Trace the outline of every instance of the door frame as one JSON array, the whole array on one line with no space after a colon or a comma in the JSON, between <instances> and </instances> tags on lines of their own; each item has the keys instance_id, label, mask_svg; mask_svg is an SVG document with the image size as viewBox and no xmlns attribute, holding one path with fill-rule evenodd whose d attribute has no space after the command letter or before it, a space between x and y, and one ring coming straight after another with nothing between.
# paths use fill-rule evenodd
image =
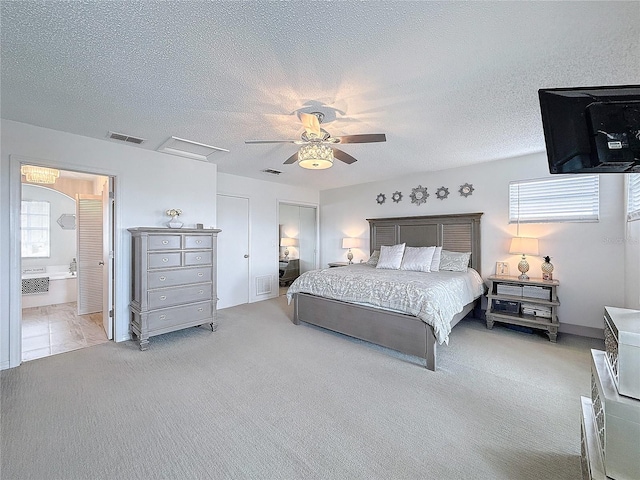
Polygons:
<instances>
[{"instance_id":1,"label":"door frame","mask_svg":"<svg viewBox=\"0 0 640 480\"><path fill-rule=\"evenodd\" d=\"M314 268L318 270L320 263L320 241L319 208L319 204L296 201L277 199L276 216L277 219L276 224L276 231L278 230L280 223L280 205L286 205L300 207L315 208L316 213L315 217L316 231L316 242L315 263ZM277 248L276 253L276 261L278 258L278 254L279 250ZM279 237L276 242L279 246Z\"/></svg>"},{"instance_id":2,"label":"door frame","mask_svg":"<svg viewBox=\"0 0 640 480\"><path fill-rule=\"evenodd\" d=\"M9 154L9 226L11 233L9 243L10 258L9 267L9 368L18 367L22 362L22 341L21 326L22 314L21 267L22 263L21 258L20 234L21 230L21 201L22 195L21 168L22 164L27 164L102 176L111 177L110 185L112 185L114 206L109 223L110 234L114 240L111 262L113 267L115 263L116 253L122 250L121 238L112 234L120 230L118 210L118 204L116 198L117 177L116 172L100 168L89 168L52 159L45 159L13 154ZM114 340L116 337L117 322L115 317L116 307L115 285L117 281L115 269L109 288L113 291L113 303L112 307L114 314L111 321L114 329Z\"/></svg>"}]
</instances>

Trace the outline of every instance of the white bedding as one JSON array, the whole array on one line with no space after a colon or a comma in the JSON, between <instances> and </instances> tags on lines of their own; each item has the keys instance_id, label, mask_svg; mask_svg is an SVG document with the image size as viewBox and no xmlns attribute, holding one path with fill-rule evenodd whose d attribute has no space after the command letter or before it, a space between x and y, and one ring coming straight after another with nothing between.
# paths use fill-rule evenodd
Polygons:
<instances>
[{"instance_id":1,"label":"white bedding","mask_svg":"<svg viewBox=\"0 0 640 480\"><path fill-rule=\"evenodd\" d=\"M330 268L305 272L294 281L287 292L289 304L295 293L302 292L333 299L376 307L413 315L432 326L438 343L448 343L448 337L451 330L450 322L454 315L462 311L464 306L484 293L484 282L476 271L470 268L465 272L442 271L438 272L416 272L412 271L377 269L366 264L355 264L346 267Z\"/></svg>"}]
</instances>

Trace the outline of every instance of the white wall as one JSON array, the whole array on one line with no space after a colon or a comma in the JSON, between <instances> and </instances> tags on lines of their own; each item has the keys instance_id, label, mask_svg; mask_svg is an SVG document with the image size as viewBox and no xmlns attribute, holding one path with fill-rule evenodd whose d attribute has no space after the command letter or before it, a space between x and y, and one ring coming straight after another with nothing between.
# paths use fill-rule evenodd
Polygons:
<instances>
[{"instance_id":1,"label":"white wall","mask_svg":"<svg viewBox=\"0 0 640 480\"><path fill-rule=\"evenodd\" d=\"M320 196L321 210L321 263L344 260L345 253L340 247L340 238L347 236L362 237L362 248L354 250L354 262L368 258L369 233L368 218L459 213L483 212L481 232L482 238L482 277L495 274L495 261L508 261L511 273L517 272L518 256L508 254L510 238L516 234L516 225L508 224L508 183L514 180L548 177L546 154L541 154L495 161L474 166L400 177L386 181L322 191ZM561 283L558 292L560 299L559 316L562 331L596 335L597 331L571 326L602 328L602 312L605 305L624 306L625 248L623 243L616 240L624 235L623 203L624 195L623 175L600 175L600 221L595 223L533 224L520 225L520 235L539 237L540 257L529 257L530 277L541 277L542 256L550 255L555 266L554 277ZM419 206L411 203L410 194L419 184L428 189L428 201ZM458 190L463 183L472 183L475 189L472 195L466 198L459 195ZM441 200L435 197L436 188L447 187L450 193L447 199ZM390 197L398 190L403 194L402 202L394 203ZM376 202L376 196L381 193L386 194L386 202L380 206Z\"/></svg>"},{"instance_id":2,"label":"white wall","mask_svg":"<svg viewBox=\"0 0 640 480\"><path fill-rule=\"evenodd\" d=\"M168 219L164 212L170 208L180 208L183 212L181 219L187 228L198 223L214 226L216 222L216 200L217 166L213 164L160 153L107 140L98 140L5 120L1 122L0 172L0 211L10 212L12 192L9 187L20 183L15 156L32 158L34 163L44 163L57 168L116 176L115 193L116 197L115 218L116 225L115 266L116 285L115 292L115 340L120 341L128 339L128 307L130 283L130 246L127 228L139 226L163 226ZM19 320L16 327L15 316L20 314L18 305L9 302L11 285L20 279L11 272L11 236L18 233L12 231L10 217L3 214L0 218L0 295L0 368L15 366L21 355L16 349L20 341Z\"/></svg>"},{"instance_id":3,"label":"white wall","mask_svg":"<svg viewBox=\"0 0 640 480\"><path fill-rule=\"evenodd\" d=\"M273 275L277 281L278 275L278 243L279 239L278 206L278 201L318 206L319 200L319 192L313 189L289 186L268 181L262 181L228 174L218 173L218 193L223 194L241 196L249 198L250 248L250 290L249 303L274 297L279 294L276 287L270 296L256 295L256 277L264 275ZM225 262L225 257L219 257L218 262Z\"/></svg>"}]
</instances>

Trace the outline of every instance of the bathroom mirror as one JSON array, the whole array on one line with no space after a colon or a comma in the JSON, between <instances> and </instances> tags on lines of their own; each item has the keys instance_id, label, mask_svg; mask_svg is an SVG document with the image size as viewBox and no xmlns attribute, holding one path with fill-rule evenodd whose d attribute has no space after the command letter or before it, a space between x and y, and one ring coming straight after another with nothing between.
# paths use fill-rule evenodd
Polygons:
<instances>
[{"instance_id":1,"label":"bathroom mirror","mask_svg":"<svg viewBox=\"0 0 640 480\"><path fill-rule=\"evenodd\" d=\"M72 229L72 230L76 228L76 218L75 214L63 214L57 219L57 223L61 226L62 229Z\"/></svg>"}]
</instances>

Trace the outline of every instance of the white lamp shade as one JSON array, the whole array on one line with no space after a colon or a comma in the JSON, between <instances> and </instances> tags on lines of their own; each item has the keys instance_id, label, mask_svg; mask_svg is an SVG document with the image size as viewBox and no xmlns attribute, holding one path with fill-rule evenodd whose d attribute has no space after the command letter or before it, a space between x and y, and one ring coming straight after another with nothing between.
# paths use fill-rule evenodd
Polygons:
<instances>
[{"instance_id":1,"label":"white lamp shade","mask_svg":"<svg viewBox=\"0 0 640 480\"><path fill-rule=\"evenodd\" d=\"M512 254L535 255L539 255L538 244L538 239L534 238L522 237L512 237L509 253Z\"/></svg>"},{"instance_id":2,"label":"white lamp shade","mask_svg":"<svg viewBox=\"0 0 640 480\"><path fill-rule=\"evenodd\" d=\"M294 238L284 237L280 239L280 246L284 247L295 246L297 243L297 239Z\"/></svg>"},{"instance_id":3,"label":"white lamp shade","mask_svg":"<svg viewBox=\"0 0 640 480\"><path fill-rule=\"evenodd\" d=\"M346 249L351 248L356 248L360 245L357 238L345 237L342 241L342 248Z\"/></svg>"}]
</instances>

